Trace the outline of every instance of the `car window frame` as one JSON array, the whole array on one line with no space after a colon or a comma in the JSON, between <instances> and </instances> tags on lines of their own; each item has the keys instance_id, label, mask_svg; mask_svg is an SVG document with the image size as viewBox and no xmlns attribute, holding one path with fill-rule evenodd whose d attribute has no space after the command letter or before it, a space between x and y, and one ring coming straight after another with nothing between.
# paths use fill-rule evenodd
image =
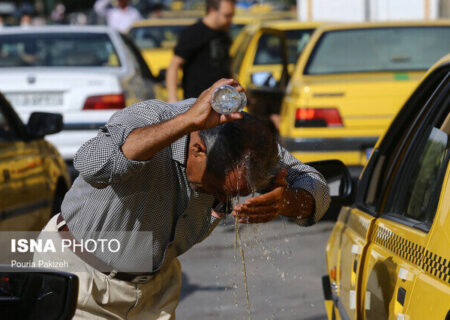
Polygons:
<instances>
[{"instance_id":1,"label":"car window frame","mask_svg":"<svg viewBox=\"0 0 450 320\"><path fill-rule=\"evenodd\" d=\"M291 29L285 30L286 36L287 48L288 60L288 64L295 64L299 59L301 55L311 40L314 33L317 29L318 28L308 28L304 29ZM289 49L289 45L288 45L290 38L289 40L288 34L293 33L295 32L299 32L303 35L307 33L308 33L309 37L308 41L305 44L297 54L294 61L290 63Z\"/></svg>"},{"instance_id":2,"label":"car window frame","mask_svg":"<svg viewBox=\"0 0 450 320\"><path fill-rule=\"evenodd\" d=\"M254 35L246 32L245 30L241 31L246 33L244 36L245 37L242 41L240 48L238 48L234 55L231 65L231 70L233 75L237 76L241 73L242 65L242 64L246 55L246 48L248 48Z\"/></svg>"},{"instance_id":3,"label":"car window frame","mask_svg":"<svg viewBox=\"0 0 450 320\"><path fill-rule=\"evenodd\" d=\"M407 146L411 141L411 136L425 119L424 114L426 114L430 107L430 103L439 91L450 74L450 63L446 63L429 74L426 80L422 81L407 101L391 124L379 145L375 148L371 157L360 179L356 182L358 191L356 193L354 206L375 217L380 217L383 210L383 203L391 187L390 183L393 177L393 171L395 164L399 164L399 159ZM373 204L366 203L366 199L373 176L379 162L389 160L382 156L394 151L396 152L392 157L392 162L389 168L385 167L389 164L384 162L381 169L385 176L390 177L387 181L379 181L376 187L378 191ZM398 141L400 135L402 137L401 141Z\"/></svg>"},{"instance_id":4,"label":"car window frame","mask_svg":"<svg viewBox=\"0 0 450 320\"><path fill-rule=\"evenodd\" d=\"M155 81L155 77L151 72L143 58L139 50L133 41L131 37L125 34L120 33L120 37L126 47L130 52L133 56L138 64L139 72L139 73L143 78L146 81L154 82Z\"/></svg>"},{"instance_id":5,"label":"car window frame","mask_svg":"<svg viewBox=\"0 0 450 320\"><path fill-rule=\"evenodd\" d=\"M279 34L266 32L262 32L259 36L257 40L256 47L256 49L253 57L252 66L259 66L278 65L283 65L284 61L283 56L283 38ZM259 53L261 48L260 43L261 39L263 39L263 37L270 37L268 36L278 38L280 42L279 49L279 56L280 62L278 63L255 63L257 62L258 54Z\"/></svg>"},{"instance_id":6,"label":"car window frame","mask_svg":"<svg viewBox=\"0 0 450 320\"><path fill-rule=\"evenodd\" d=\"M28 141L28 138L26 126L20 119L9 102L4 95L0 92L0 111L5 117L8 122L8 124L12 126L14 131L14 136L11 142L24 141Z\"/></svg>"},{"instance_id":7,"label":"car window frame","mask_svg":"<svg viewBox=\"0 0 450 320\"><path fill-rule=\"evenodd\" d=\"M435 100L431 102L430 109L426 114L426 118L421 122L420 126L415 132L404 152L403 159L420 155L424 148L430 136L425 134L437 119L441 119L445 113L448 113L448 109L441 108L443 103L448 102L450 90L450 71L437 90ZM400 197L405 195L400 195L399 191L404 185L402 178L405 174L409 174L413 169L413 163L400 160L398 171L392 179L392 186L387 195L384 209L380 216L394 220L425 232L429 231L432 225L433 221L425 221L401 214L398 210ZM444 177L447 166L446 164L444 168L439 168L438 181L441 183L438 193L442 192L442 183L439 179ZM432 198L426 206L434 206L435 197ZM446 161L448 156L447 154Z\"/></svg>"}]
</instances>

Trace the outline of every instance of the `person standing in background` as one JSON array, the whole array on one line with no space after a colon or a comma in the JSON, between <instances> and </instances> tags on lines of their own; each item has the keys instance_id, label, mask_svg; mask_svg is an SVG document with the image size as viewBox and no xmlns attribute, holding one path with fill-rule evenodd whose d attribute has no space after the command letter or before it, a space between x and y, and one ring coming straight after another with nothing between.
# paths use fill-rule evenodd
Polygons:
<instances>
[{"instance_id":1,"label":"person standing in background","mask_svg":"<svg viewBox=\"0 0 450 320\"><path fill-rule=\"evenodd\" d=\"M94 9L97 14L102 17L105 17L108 25L109 26L121 32L126 32L133 23L138 20L142 19L142 18L138 10L131 6L129 6L129 0L118 0L118 7L114 7L110 5L110 0L97 0L94 6Z\"/></svg>"},{"instance_id":2,"label":"person standing in background","mask_svg":"<svg viewBox=\"0 0 450 320\"><path fill-rule=\"evenodd\" d=\"M173 102L177 101L177 72L182 67L183 73L182 87L184 91L184 98L198 97L202 91L209 87L216 81L222 78L231 78L231 59L229 54L229 50L231 45L231 39L228 33L231 26L235 7L235 0L206 0L207 14L203 18L193 25L186 28L180 35L177 45L174 50L174 55L166 73L166 84L168 92L168 102Z\"/></svg>"},{"instance_id":3,"label":"person standing in background","mask_svg":"<svg viewBox=\"0 0 450 320\"><path fill-rule=\"evenodd\" d=\"M19 25L22 27L30 27L35 24L33 22L35 11L34 7L30 3L26 2L24 3L23 3L19 11L20 18Z\"/></svg>"}]
</instances>

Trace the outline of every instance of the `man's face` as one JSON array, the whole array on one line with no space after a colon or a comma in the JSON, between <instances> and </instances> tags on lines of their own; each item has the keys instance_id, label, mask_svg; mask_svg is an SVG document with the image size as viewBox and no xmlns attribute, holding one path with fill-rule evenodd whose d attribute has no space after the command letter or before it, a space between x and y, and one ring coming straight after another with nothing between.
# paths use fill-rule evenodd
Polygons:
<instances>
[{"instance_id":1,"label":"man's face","mask_svg":"<svg viewBox=\"0 0 450 320\"><path fill-rule=\"evenodd\" d=\"M217 29L224 31L228 31L230 28L232 23L232 19L234 15L234 11L235 7L234 3L231 1L225 0L221 0L220 3L218 10L213 9L212 13L214 14Z\"/></svg>"},{"instance_id":2,"label":"man's face","mask_svg":"<svg viewBox=\"0 0 450 320\"><path fill-rule=\"evenodd\" d=\"M217 177L214 173L210 173L206 171L207 164L206 147L196 131L190 135L190 140L188 150L188 154L186 168L186 174L190 187L194 190L216 196L220 201L225 202L230 198L238 195L245 196L251 193L251 189L247 182L246 175L247 177L245 166L241 166L230 171L221 179Z\"/></svg>"},{"instance_id":3,"label":"man's face","mask_svg":"<svg viewBox=\"0 0 450 320\"><path fill-rule=\"evenodd\" d=\"M205 171L199 181L189 181L191 188L197 191L213 195L217 197L221 202L225 202L231 198L238 196L248 196L252 191L247 181L246 176L245 167L240 167L230 171L225 175L224 179L218 179L215 175Z\"/></svg>"}]
</instances>

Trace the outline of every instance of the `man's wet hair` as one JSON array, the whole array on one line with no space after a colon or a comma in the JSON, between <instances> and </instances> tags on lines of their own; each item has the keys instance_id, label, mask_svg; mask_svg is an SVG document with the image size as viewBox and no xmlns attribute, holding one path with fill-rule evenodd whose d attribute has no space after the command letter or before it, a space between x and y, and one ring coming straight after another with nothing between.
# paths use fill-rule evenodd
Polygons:
<instances>
[{"instance_id":1,"label":"man's wet hair","mask_svg":"<svg viewBox=\"0 0 450 320\"><path fill-rule=\"evenodd\" d=\"M207 13L212 9L218 10L220 6L221 1L230 1L234 3L235 5L236 1L237 0L206 0L206 11Z\"/></svg>"},{"instance_id":2,"label":"man's wet hair","mask_svg":"<svg viewBox=\"0 0 450 320\"><path fill-rule=\"evenodd\" d=\"M207 164L206 171L222 181L230 170L245 166L246 180L255 192L266 188L277 174L279 161L278 146L275 132L272 126L267 122L258 119L244 112L244 119L237 120L220 125L210 129L199 131L200 137L205 144L207 152Z\"/></svg>"}]
</instances>

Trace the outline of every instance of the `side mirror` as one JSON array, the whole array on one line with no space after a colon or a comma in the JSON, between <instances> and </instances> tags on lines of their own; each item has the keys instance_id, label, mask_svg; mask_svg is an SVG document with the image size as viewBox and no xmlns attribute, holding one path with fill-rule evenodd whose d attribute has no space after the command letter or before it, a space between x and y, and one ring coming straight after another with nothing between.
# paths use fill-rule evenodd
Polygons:
<instances>
[{"instance_id":1,"label":"side mirror","mask_svg":"<svg viewBox=\"0 0 450 320\"><path fill-rule=\"evenodd\" d=\"M28 132L32 137L41 138L47 135L60 132L63 128L63 118L61 114L53 113L35 112L31 114L27 126Z\"/></svg>"},{"instance_id":2,"label":"side mirror","mask_svg":"<svg viewBox=\"0 0 450 320\"><path fill-rule=\"evenodd\" d=\"M56 319L60 320L71 319L75 313L78 293L78 277L74 274L34 268L25 268L15 269L3 264L0 268L0 303L1 317L4 319L36 319L49 320Z\"/></svg>"},{"instance_id":3,"label":"side mirror","mask_svg":"<svg viewBox=\"0 0 450 320\"><path fill-rule=\"evenodd\" d=\"M310 162L306 164L314 168L322 174L327 182L330 190L330 196L332 201L332 205L351 205L354 201L353 192L353 185L352 178L347 167L339 160L325 160L323 161Z\"/></svg>"}]
</instances>

